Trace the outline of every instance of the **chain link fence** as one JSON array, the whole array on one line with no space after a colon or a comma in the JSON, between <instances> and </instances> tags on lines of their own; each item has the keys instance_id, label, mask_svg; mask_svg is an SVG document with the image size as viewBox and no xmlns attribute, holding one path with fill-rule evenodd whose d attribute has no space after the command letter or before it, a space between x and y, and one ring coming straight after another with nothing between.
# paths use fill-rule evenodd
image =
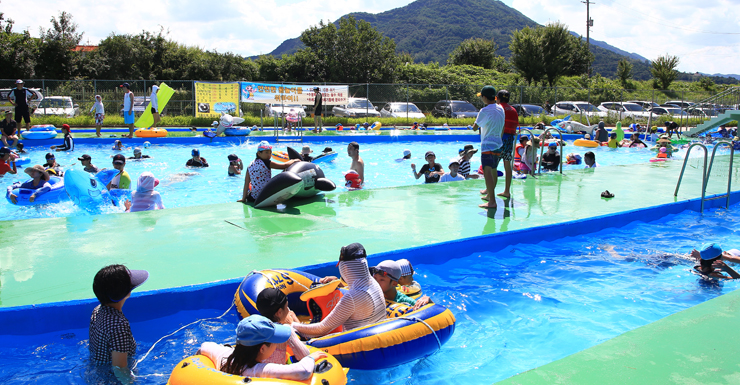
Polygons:
<instances>
[{"instance_id":1,"label":"chain link fence","mask_svg":"<svg viewBox=\"0 0 740 385\"><path fill-rule=\"evenodd\" d=\"M699 105L694 108L686 107L688 103L697 103L709 100L716 93L693 91L604 89L588 88L512 86L493 84L498 89L507 89L511 92L510 104L526 104L543 107L547 105L554 107L556 103L566 101L586 102L598 107L602 103L613 102L619 104L632 101L647 102L654 106L673 102L683 108L686 115L708 118L726 109L736 109L740 103L740 93L736 92L712 101L714 105ZM456 106L445 110L445 101L467 101L479 110L483 105L477 94L484 84L453 85L447 84L348 84L350 97L368 99L373 105L367 107L367 116L388 116L391 111L389 103L400 103L409 106L393 116L411 122L420 119L412 117L412 113L418 111L427 116L453 118ZM148 80L26 80L25 87L38 88L45 97L56 96L70 97L79 110L78 114L87 114L94 102L95 95L101 95L108 115L114 112L120 116L122 110L123 92L119 85L128 81L136 97L147 103L152 86L161 82ZM194 80L165 81L175 92L162 114L173 116L195 116ZM265 108L264 104L241 103L241 114L248 116L261 116ZM9 89L14 86L14 79L0 80ZM325 112L331 116L331 107ZM312 106L307 106L309 114Z\"/></svg>"}]
</instances>

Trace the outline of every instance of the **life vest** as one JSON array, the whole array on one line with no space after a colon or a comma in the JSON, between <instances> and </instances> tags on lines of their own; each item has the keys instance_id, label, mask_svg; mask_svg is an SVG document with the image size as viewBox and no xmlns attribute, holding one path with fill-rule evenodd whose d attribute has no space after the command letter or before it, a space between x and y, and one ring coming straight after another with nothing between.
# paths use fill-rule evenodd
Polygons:
<instances>
[{"instance_id":1,"label":"life vest","mask_svg":"<svg viewBox=\"0 0 740 385\"><path fill-rule=\"evenodd\" d=\"M658 154L657 157L658 158L666 158L668 157L667 153L662 153L662 152Z\"/></svg>"},{"instance_id":2,"label":"life vest","mask_svg":"<svg viewBox=\"0 0 740 385\"><path fill-rule=\"evenodd\" d=\"M520 143L515 147L514 156L514 161L517 162L521 162L521 156L519 152L519 149L524 148L527 146L523 145Z\"/></svg>"},{"instance_id":3,"label":"life vest","mask_svg":"<svg viewBox=\"0 0 740 385\"><path fill-rule=\"evenodd\" d=\"M311 298L306 302L309 314L311 318L311 323L318 323L328 316L331 311L338 303L343 296L340 290L334 290L334 291L324 296ZM330 332L329 334L343 331L343 326L340 326Z\"/></svg>"}]
</instances>

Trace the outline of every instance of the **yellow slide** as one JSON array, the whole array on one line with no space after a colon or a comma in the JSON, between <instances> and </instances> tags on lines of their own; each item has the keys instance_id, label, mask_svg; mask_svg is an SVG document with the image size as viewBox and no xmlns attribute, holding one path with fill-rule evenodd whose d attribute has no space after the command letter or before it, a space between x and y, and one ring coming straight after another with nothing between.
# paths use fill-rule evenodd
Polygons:
<instances>
[{"instance_id":1,"label":"yellow slide","mask_svg":"<svg viewBox=\"0 0 740 385\"><path fill-rule=\"evenodd\" d=\"M159 109L160 112L163 111L175 91L165 83L161 83L159 86L159 90L157 94ZM151 112L151 101L147 106L144 112L138 119L135 123L135 126L141 128L147 128L152 126L154 122L152 113Z\"/></svg>"}]
</instances>

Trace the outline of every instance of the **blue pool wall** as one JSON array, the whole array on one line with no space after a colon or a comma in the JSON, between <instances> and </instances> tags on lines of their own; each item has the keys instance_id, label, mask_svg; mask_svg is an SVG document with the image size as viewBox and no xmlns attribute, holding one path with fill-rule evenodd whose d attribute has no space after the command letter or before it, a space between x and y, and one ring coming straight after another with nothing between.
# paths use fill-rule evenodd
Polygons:
<instances>
[{"instance_id":1,"label":"blue pool wall","mask_svg":"<svg viewBox=\"0 0 740 385\"><path fill-rule=\"evenodd\" d=\"M373 254L367 257L371 266L387 259L395 260L405 258L413 264L441 264L451 259L462 258L481 251L496 252L514 244L553 241L563 238L592 233L611 228L623 227L633 222L648 218L653 221L689 210L699 212L701 199L697 198L662 205L626 211L618 213L506 232L461 239L411 248ZM125 314L132 323L165 317L181 311L210 309L223 311L230 307L235 292L242 278L235 278L227 280L195 285L142 292L135 291L125 306ZM95 298L35 305L0 308L0 336L11 336L34 335L84 328L88 325L91 312L98 302ZM335 261L295 268L320 276L339 275ZM726 198L705 201L705 209L724 207ZM740 203L740 191L731 192L730 204ZM714 195L706 198L718 197Z\"/></svg>"}]
</instances>

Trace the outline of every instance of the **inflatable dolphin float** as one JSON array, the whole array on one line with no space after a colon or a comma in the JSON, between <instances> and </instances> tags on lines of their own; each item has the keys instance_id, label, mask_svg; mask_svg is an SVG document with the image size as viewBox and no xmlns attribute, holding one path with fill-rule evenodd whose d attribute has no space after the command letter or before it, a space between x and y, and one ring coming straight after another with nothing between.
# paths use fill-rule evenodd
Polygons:
<instances>
[{"instance_id":1,"label":"inflatable dolphin float","mask_svg":"<svg viewBox=\"0 0 740 385\"><path fill-rule=\"evenodd\" d=\"M309 162L301 161L292 165L281 173L276 175L267 183L254 203L254 207L259 208L275 206L288 200L294 197L303 198L315 196L321 191L331 191L336 189L336 185L331 180L327 179L320 166Z\"/></svg>"}]
</instances>

